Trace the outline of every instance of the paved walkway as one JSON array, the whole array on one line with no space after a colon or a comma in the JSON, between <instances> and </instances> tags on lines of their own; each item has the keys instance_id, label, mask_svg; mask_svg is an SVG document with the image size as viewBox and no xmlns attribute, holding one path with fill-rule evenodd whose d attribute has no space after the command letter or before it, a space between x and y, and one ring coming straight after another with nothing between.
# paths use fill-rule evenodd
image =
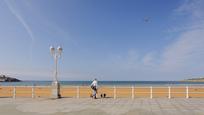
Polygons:
<instances>
[{"instance_id":1,"label":"paved walkway","mask_svg":"<svg viewBox=\"0 0 204 115\"><path fill-rule=\"evenodd\" d=\"M168 99L158 98L150 99L146 98L140 99L140 98L132 100L133 99L115 99L115 100L111 98L107 99L98 99L96 100L85 98L80 99L66 98L54 100L48 99L36 99L24 98L14 99L4 98L0 98L0 113L3 113L5 115L42 115L40 114L49 115L204 115L204 99L202 98L198 99L192 98L194 99Z\"/></svg>"}]
</instances>

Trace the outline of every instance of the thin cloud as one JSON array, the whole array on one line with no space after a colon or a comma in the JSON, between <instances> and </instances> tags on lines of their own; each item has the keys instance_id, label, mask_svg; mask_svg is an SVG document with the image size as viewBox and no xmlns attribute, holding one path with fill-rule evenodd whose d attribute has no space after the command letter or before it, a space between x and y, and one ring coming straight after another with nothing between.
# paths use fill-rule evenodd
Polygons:
<instances>
[{"instance_id":1,"label":"thin cloud","mask_svg":"<svg viewBox=\"0 0 204 115\"><path fill-rule=\"evenodd\" d=\"M203 13L204 7L203 8L204 1L202 0L185 0L182 5L180 5L176 10L175 8L175 12L181 15L186 15L190 17L191 18L196 18L196 19L200 18L202 19L204 15Z\"/></svg>"},{"instance_id":2,"label":"thin cloud","mask_svg":"<svg viewBox=\"0 0 204 115\"><path fill-rule=\"evenodd\" d=\"M176 24L169 27L169 29L167 29L167 32L172 33L177 32L181 32L192 31L196 29L204 29L204 20L203 22L204 16L204 12L203 14L204 8L204 1L202 0L185 0L181 5L174 10L173 10L172 14L172 18ZM183 20L178 20L176 19L181 19Z\"/></svg>"},{"instance_id":3,"label":"thin cloud","mask_svg":"<svg viewBox=\"0 0 204 115\"><path fill-rule=\"evenodd\" d=\"M142 61L145 67L146 66L154 66L155 64L155 53L149 52L151 53L147 53L143 58Z\"/></svg>"},{"instance_id":4,"label":"thin cloud","mask_svg":"<svg viewBox=\"0 0 204 115\"><path fill-rule=\"evenodd\" d=\"M183 18L183 20L187 22L182 24L185 25L189 25L187 26L179 26L181 27L174 25L175 29L174 31L180 32L180 34L176 41L168 46L164 51L161 56L161 64L159 69L163 72L169 72L174 73L174 76L179 76L179 75L184 77L186 75L191 76L195 76L199 74L204 74L204 72L200 71L200 67L203 67L204 63L203 61L204 55L204 21L204 17L203 13L204 9L204 1L202 0L186 0L181 6L176 9L176 13L177 13L181 16L183 16L179 14L186 14ZM184 18L186 15L189 19Z\"/></svg>"},{"instance_id":5,"label":"thin cloud","mask_svg":"<svg viewBox=\"0 0 204 115\"><path fill-rule=\"evenodd\" d=\"M168 70L175 70L179 68L186 68L187 66L191 66L191 63L197 62L199 63L203 61L199 59L202 57L204 58L204 53L202 53L204 48L203 43L204 45L204 37L203 39L204 34L204 30L203 29L201 30L196 30L182 33L182 34L175 43L174 43L167 48L166 49L164 52L162 56L163 57L163 61L161 65L161 68L164 68Z\"/></svg>"},{"instance_id":6,"label":"thin cloud","mask_svg":"<svg viewBox=\"0 0 204 115\"><path fill-rule=\"evenodd\" d=\"M32 61L32 53L33 45L35 38L33 33L30 27L25 20L17 10L17 9L14 8L11 2L10 2L6 0L3 1L5 2L7 6L10 11L22 25L23 26L30 37L31 41L31 46L30 51L31 49L30 54L30 58Z\"/></svg>"},{"instance_id":7,"label":"thin cloud","mask_svg":"<svg viewBox=\"0 0 204 115\"><path fill-rule=\"evenodd\" d=\"M185 5L182 4L177 12L177 13L182 12L188 12L188 17L194 20L191 20L184 18L183 19L184 22L182 24L188 26L183 26L179 27L176 25L172 25L177 29L173 31L180 32L177 34L179 34L175 41L174 41L164 48L161 53L155 52L157 53L153 54L147 52L146 54L142 55L138 53L136 58L134 55L121 56L119 56L123 58L118 61L118 63L122 64L120 66L116 65L115 67L110 67L119 69L119 67L129 68L128 69L126 72L130 79L134 79L134 76L136 76L135 80L136 79L142 79L146 78L156 80L179 80L190 77L194 77L199 76L204 74L203 70L200 68L204 67L204 60L203 62L204 56L204 22L201 20L204 20L204 14L203 17L201 13L199 16L199 12L203 12L201 5L204 6L204 4L198 4L201 2L195 1L189 1L184 3ZM124 72L124 71L123 71L118 74L118 76ZM198 5L198 7L195 6Z\"/></svg>"}]
</instances>

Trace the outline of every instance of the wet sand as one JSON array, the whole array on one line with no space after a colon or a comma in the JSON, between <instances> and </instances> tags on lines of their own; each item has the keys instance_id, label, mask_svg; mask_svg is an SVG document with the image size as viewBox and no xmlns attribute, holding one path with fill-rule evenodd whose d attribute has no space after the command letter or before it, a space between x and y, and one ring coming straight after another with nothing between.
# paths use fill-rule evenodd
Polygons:
<instances>
[{"instance_id":1,"label":"wet sand","mask_svg":"<svg viewBox=\"0 0 204 115\"><path fill-rule=\"evenodd\" d=\"M96 100L88 98L75 99L73 98L64 98L55 100L51 99L43 98L36 99L26 98L20 98L16 99L8 98L0 98L0 113L3 115L182 115L180 114L187 115L203 115L204 113L204 100L196 98L188 99L175 98L175 99L158 98L152 99L142 98L131 100L133 99L113 99L109 98L105 99L96 99Z\"/></svg>"}]
</instances>

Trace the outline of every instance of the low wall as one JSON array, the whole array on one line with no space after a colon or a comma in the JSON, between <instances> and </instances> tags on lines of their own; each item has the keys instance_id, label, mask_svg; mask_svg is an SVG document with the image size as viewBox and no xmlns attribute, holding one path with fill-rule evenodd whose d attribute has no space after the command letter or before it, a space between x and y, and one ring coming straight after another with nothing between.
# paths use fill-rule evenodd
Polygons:
<instances>
[{"instance_id":1,"label":"low wall","mask_svg":"<svg viewBox=\"0 0 204 115\"><path fill-rule=\"evenodd\" d=\"M138 98L204 98L204 87L199 86L195 86L187 87L189 86L183 87L181 86L163 87L119 87L113 86L115 87L107 86L99 87L98 94L99 99L101 94L106 94L106 97L113 98L133 98L131 99ZM34 98L38 98L42 97L47 98L51 97L51 86L0 86L0 97L9 97L13 98L22 97ZM60 91L60 93L62 97L73 98L89 98L92 92L91 88L88 86L61 86Z\"/></svg>"}]
</instances>

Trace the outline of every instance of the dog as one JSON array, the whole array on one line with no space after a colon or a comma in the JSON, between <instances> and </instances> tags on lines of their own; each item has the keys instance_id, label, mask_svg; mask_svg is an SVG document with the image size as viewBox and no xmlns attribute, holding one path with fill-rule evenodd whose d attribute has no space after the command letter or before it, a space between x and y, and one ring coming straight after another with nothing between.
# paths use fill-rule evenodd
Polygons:
<instances>
[{"instance_id":1,"label":"dog","mask_svg":"<svg viewBox=\"0 0 204 115\"><path fill-rule=\"evenodd\" d=\"M103 98L106 98L106 93L100 95L102 99Z\"/></svg>"}]
</instances>

